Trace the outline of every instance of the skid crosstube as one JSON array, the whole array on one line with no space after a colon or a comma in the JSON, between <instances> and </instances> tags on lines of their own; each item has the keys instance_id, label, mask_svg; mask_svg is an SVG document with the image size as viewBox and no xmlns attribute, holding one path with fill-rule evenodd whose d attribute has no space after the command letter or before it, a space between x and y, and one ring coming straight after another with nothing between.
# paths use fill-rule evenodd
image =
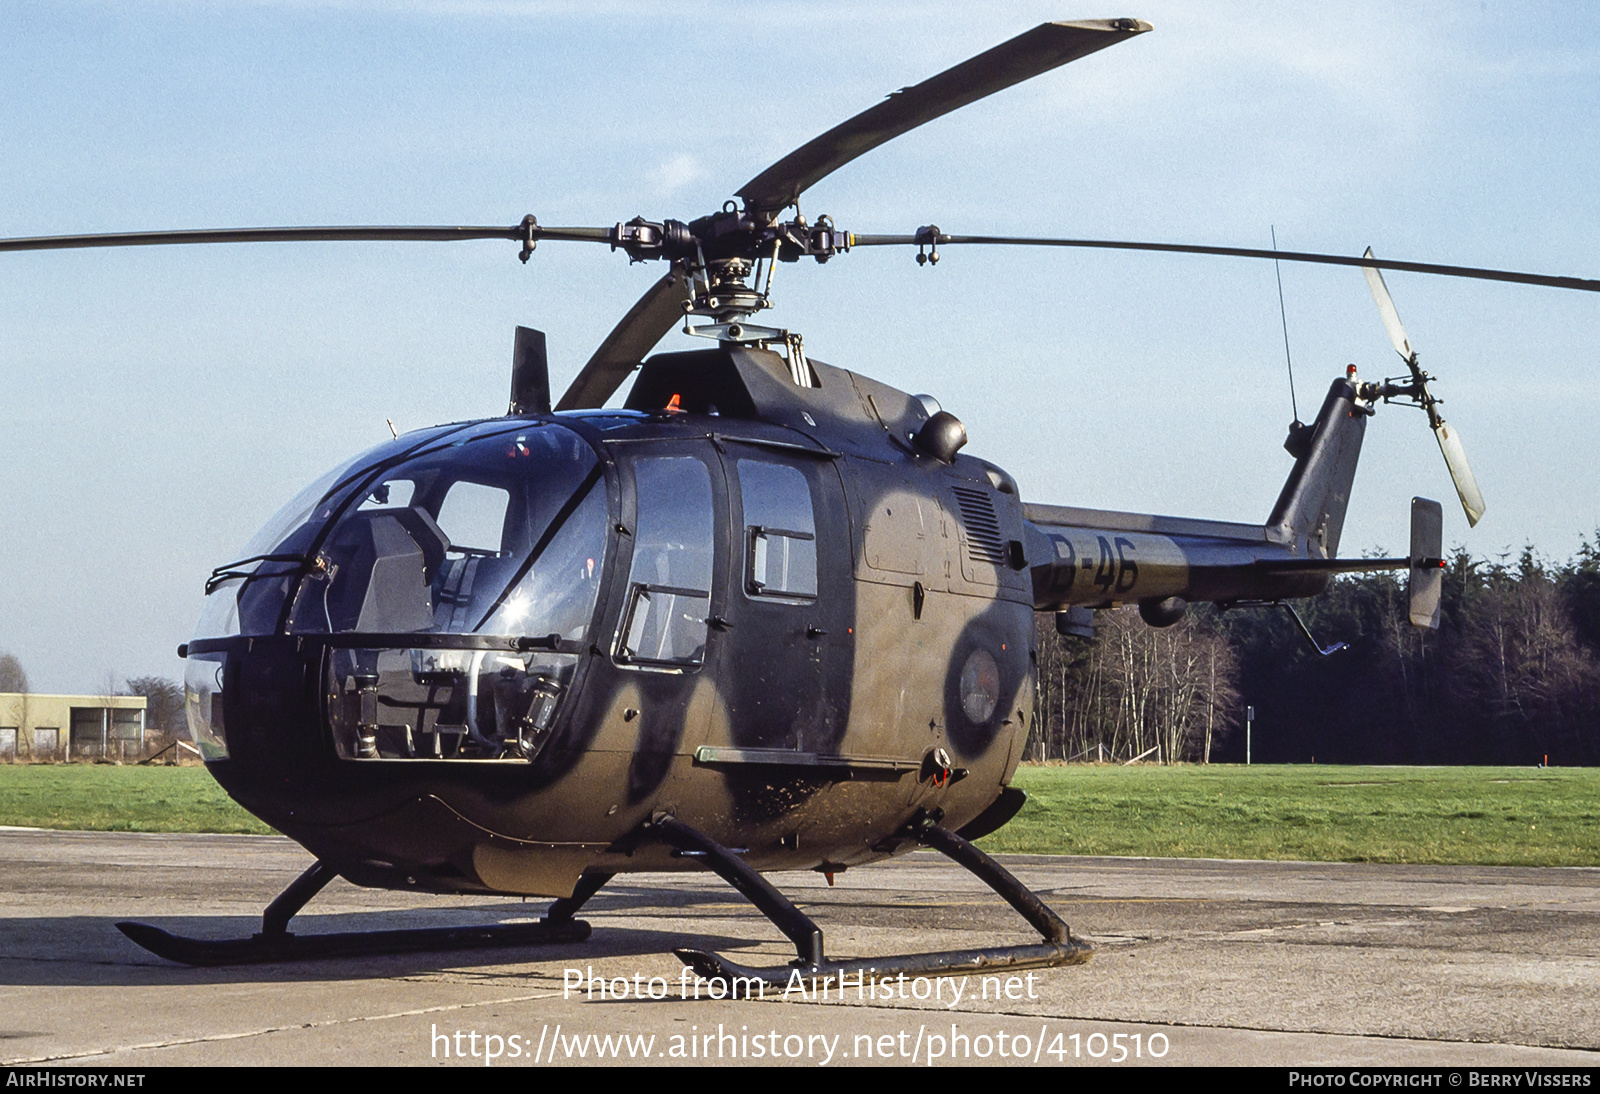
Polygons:
<instances>
[{"instance_id":1,"label":"skid crosstube","mask_svg":"<svg viewBox=\"0 0 1600 1094\"><path fill-rule=\"evenodd\" d=\"M345 957L582 942L591 935L590 924L571 917L613 875L607 874L583 875L573 895L553 902L545 918L533 923L299 935L287 931L288 921L338 873L321 859L312 865L265 909L262 932L248 938L209 940L177 935L151 925L128 921L115 924L130 940L162 958L193 966L217 966L283 962L314 958Z\"/></svg>"},{"instance_id":2,"label":"skid crosstube","mask_svg":"<svg viewBox=\"0 0 1600 1094\"><path fill-rule=\"evenodd\" d=\"M677 819L662 814L650 823L656 836L683 853L696 855L754 904L797 946L798 958L788 966L755 969L704 951L677 948L676 955L704 978L724 981L732 990L743 984L786 985L797 972L806 980L862 974L871 978L902 975L952 975L1081 964L1091 959L1092 947L1071 935L1068 925L999 863L961 836L937 824L933 816L921 815L904 829L903 835L940 852L979 877L1012 905L1042 936L1042 943L837 961L825 958L822 931L766 880L730 850Z\"/></svg>"},{"instance_id":3,"label":"skid crosstube","mask_svg":"<svg viewBox=\"0 0 1600 1094\"><path fill-rule=\"evenodd\" d=\"M759 969L742 965L711 953L686 948L673 951L702 977L738 984L787 984L797 971L806 979L862 974L872 977L924 974L951 975L1080 964L1093 953L1043 901L994 860L965 839L937 823L937 815L920 814L900 834L939 851L980 878L1011 904L1043 937L1040 943L837 961L826 958L822 930L736 853L694 828L663 813L649 822L637 837L659 839L684 855L696 857L750 900L796 947L798 958L788 966ZM121 921L115 925L133 942L163 958L194 966L244 965L308 959L584 942L591 934L590 924L572 917L614 875L605 873L582 874L572 895L552 902L544 918L534 923L302 935L287 931L288 922L339 872L319 859L264 910L262 931L248 938L209 940L177 935L147 924Z\"/></svg>"}]
</instances>

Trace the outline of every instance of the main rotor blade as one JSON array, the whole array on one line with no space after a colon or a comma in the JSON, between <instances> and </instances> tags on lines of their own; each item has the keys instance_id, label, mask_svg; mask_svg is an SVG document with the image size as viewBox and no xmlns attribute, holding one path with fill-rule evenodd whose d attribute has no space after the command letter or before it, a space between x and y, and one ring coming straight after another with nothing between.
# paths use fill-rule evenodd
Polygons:
<instances>
[{"instance_id":1,"label":"main rotor blade","mask_svg":"<svg viewBox=\"0 0 1600 1094\"><path fill-rule=\"evenodd\" d=\"M1600 292L1600 280L1428 263L1300 252L1179 244L1125 241L939 234L937 245L978 244L1144 251L1268 259L1392 270ZM851 234L850 246L913 246L935 242L931 235L875 235Z\"/></svg>"},{"instance_id":2,"label":"main rotor blade","mask_svg":"<svg viewBox=\"0 0 1600 1094\"><path fill-rule=\"evenodd\" d=\"M600 408L639 365L645 356L684 316L683 300L688 296L680 273L673 271L662 277L640 298L604 340L555 406L556 411Z\"/></svg>"},{"instance_id":3,"label":"main rotor blade","mask_svg":"<svg viewBox=\"0 0 1600 1094\"><path fill-rule=\"evenodd\" d=\"M1363 265L1363 271L1387 332L1396 351L1410 363L1414 355L1392 299L1380 271L1372 265ZM1370 245L1364 253L1364 259L1371 260L1375 257Z\"/></svg>"},{"instance_id":4,"label":"main rotor blade","mask_svg":"<svg viewBox=\"0 0 1600 1094\"><path fill-rule=\"evenodd\" d=\"M1475 526L1485 512L1485 503L1469 465L1457 430L1442 420L1434 429L1439 446L1447 465L1470 526Z\"/></svg>"},{"instance_id":5,"label":"main rotor blade","mask_svg":"<svg viewBox=\"0 0 1600 1094\"><path fill-rule=\"evenodd\" d=\"M459 241L485 239L528 240L530 228L522 224L507 227L477 226L369 226L279 227L182 230L0 239L0 252L163 245L269 242L367 241ZM532 225L532 240L610 242L610 228L552 228Z\"/></svg>"},{"instance_id":6,"label":"main rotor blade","mask_svg":"<svg viewBox=\"0 0 1600 1094\"><path fill-rule=\"evenodd\" d=\"M775 212L793 203L803 191L832 172L870 150L925 123L1023 81L1153 28L1147 23L1133 19L1046 23L918 84L892 93L888 99L844 122L788 154L744 185L737 193L752 211Z\"/></svg>"}]
</instances>

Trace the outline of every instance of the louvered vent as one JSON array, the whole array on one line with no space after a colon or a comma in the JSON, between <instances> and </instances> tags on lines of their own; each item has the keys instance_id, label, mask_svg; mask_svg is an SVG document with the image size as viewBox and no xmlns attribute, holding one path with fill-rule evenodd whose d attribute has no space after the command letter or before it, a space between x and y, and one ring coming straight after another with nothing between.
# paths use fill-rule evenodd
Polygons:
<instances>
[{"instance_id":1,"label":"louvered vent","mask_svg":"<svg viewBox=\"0 0 1600 1094\"><path fill-rule=\"evenodd\" d=\"M997 517L991 500L986 491L974 487L952 486L966 531L967 553L971 561L1005 565L1006 552Z\"/></svg>"}]
</instances>

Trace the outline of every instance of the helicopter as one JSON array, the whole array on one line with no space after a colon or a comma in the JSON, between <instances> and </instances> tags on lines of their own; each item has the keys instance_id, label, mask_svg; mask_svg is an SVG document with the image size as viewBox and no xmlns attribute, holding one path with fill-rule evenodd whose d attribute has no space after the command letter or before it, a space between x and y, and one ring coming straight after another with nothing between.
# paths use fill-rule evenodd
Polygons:
<instances>
[{"instance_id":1,"label":"helicopter","mask_svg":"<svg viewBox=\"0 0 1600 1094\"><path fill-rule=\"evenodd\" d=\"M901 92L777 160L719 210L688 221L635 219L607 227L549 228L532 216L497 227L232 229L3 240L0 250L256 241L509 239L528 263L541 243L598 244L665 269L556 399L541 332L517 331L507 414L400 434L313 482L207 582L206 611L184 655L190 724L214 775L238 802L309 849L318 861L267 909L259 936L220 942L179 937L141 923L118 926L151 951L192 965L342 954L583 940L579 907L620 872L712 869L750 899L796 946L798 967L814 975L947 971L1073 964L1090 953L1051 909L972 843L1014 817L1024 798L1010 785L1033 719L1034 615L1047 611L1065 633L1085 633L1095 610L1134 603L1151 626L1175 624L1190 603L1283 605L1321 591L1334 573L1387 567L1410 572L1413 623L1437 624L1441 506L1418 500L1404 559L1340 559L1338 545L1366 421L1381 402L1408 402L1426 411L1470 520L1484 503L1389 302L1383 317L1408 371L1383 381L1338 377L1313 420L1290 429L1293 468L1269 517L1256 526L1024 503L1010 474L965 452L965 427L937 403L811 358L797 332L757 324L779 263L840 261L860 247L914 248L920 263L937 264L941 248L998 245L1168 250L1343 265L1364 270L1382 311L1381 268L1597 290L1597 282L1412 262L1239 248L947 234L932 224L905 235L860 234L798 213L799 196L832 171L919 124L1151 29L1136 19L1046 24ZM1040 943L949 953L830 959L820 931L762 875L784 869L839 873L920 846L941 851L992 885L1041 935ZM363 886L556 898L542 922L531 925L296 937L288 920L336 875ZM704 976L779 982L793 968L753 969L703 951L678 952ZM710 344L704 350L650 355L680 321ZM604 405L637 373L621 409Z\"/></svg>"}]
</instances>

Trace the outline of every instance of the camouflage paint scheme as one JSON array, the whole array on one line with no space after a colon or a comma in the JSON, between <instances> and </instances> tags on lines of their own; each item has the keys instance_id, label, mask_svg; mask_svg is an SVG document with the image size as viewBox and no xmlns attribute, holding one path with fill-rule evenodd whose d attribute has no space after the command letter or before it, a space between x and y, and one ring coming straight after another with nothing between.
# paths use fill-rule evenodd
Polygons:
<instances>
[{"instance_id":1,"label":"camouflage paint scheme","mask_svg":"<svg viewBox=\"0 0 1600 1094\"><path fill-rule=\"evenodd\" d=\"M360 885L566 897L582 873L701 868L639 834L650 818L665 811L743 855L754 868L839 870L915 847L896 835L919 810L942 810L947 828L962 829L997 801L1013 776L1035 716L1034 612L1139 601L1260 599L1312 595L1327 583L1324 572L1273 572L1272 563L1333 556L1368 409L1348 382L1336 381L1268 523L1257 527L1023 504L1005 471L962 453L945 462L920 448L916 435L930 415L919 399L845 370L808 361L813 386L797 386L782 355L726 342L717 349L651 357L624 410L521 416L526 423L557 422L580 435L599 459L611 523L593 625L546 742L532 759L349 758L336 750L322 646L286 632L222 639L227 755L208 766L240 803ZM710 473L715 513L713 580L703 661L683 668L641 667L622 656L638 459L665 454L697 460ZM817 596L794 602L761 601L742 582L747 544L734 463L742 457L799 469L811 489L816 518Z\"/></svg>"}]
</instances>

